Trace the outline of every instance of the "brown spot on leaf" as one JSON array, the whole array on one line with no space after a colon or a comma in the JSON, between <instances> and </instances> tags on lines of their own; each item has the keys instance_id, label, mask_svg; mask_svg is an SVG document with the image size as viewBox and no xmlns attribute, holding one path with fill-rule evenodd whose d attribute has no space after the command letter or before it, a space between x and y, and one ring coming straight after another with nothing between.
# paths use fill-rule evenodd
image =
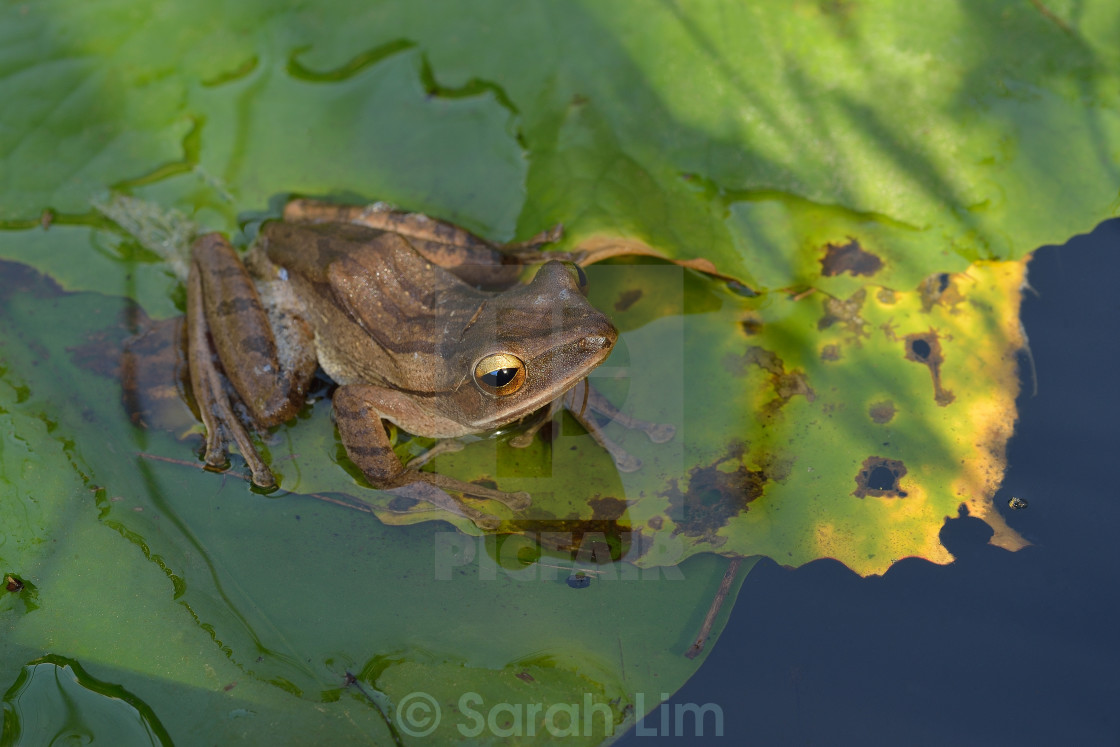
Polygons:
<instances>
[{"instance_id":1,"label":"brown spot on leaf","mask_svg":"<svg viewBox=\"0 0 1120 747\"><path fill-rule=\"evenodd\" d=\"M899 482L902 477L906 475L907 469L901 461L875 456L866 459L856 477L857 489L851 494L861 498L869 496L876 497L903 498L907 496L906 492L901 490Z\"/></svg>"},{"instance_id":2,"label":"brown spot on leaf","mask_svg":"<svg viewBox=\"0 0 1120 747\"><path fill-rule=\"evenodd\" d=\"M614 309L619 312L623 312L628 309L642 297L643 293L642 289L631 289L621 293L614 305Z\"/></svg>"},{"instance_id":3,"label":"brown spot on leaf","mask_svg":"<svg viewBox=\"0 0 1120 747\"><path fill-rule=\"evenodd\" d=\"M943 388L940 376L940 368L944 360L937 332L931 328L928 332L908 335L904 338L905 353L905 359L927 366L930 370L934 388L934 400L940 406L945 406L954 401L955 395L950 391Z\"/></svg>"},{"instance_id":4,"label":"brown spot on leaf","mask_svg":"<svg viewBox=\"0 0 1120 747\"><path fill-rule=\"evenodd\" d=\"M596 497L589 500L588 503L592 509L592 521L608 520L616 521L622 517L627 507L627 502L613 497Z\"/></svg>"},{"instance_id":5,"label":"brown spot on leaf","mask_svg":"<svg viewBox=\"0 0 1120 747\"><path fill-rule=\"evenodd\" d=\"M625 518L627 502L618 498L596 495L587 501L592 513L591 518L581 518L576 512L567 517L541 516L504 522L503 527L532 538L545 548L549 550L571 553L573 559L582 559L588 562L613 560L618 561L629 553L632 544L638 540L632 534L632 526Z\"/></svg>"},{"instance_id":6,"label":"brown spot on leaf","mask_svg":"<svg viewBox=\"0 0 1120 747\"><path fill-rule=\"evenodd\" d=\"M521 534L534 540L547 550L570 553L573 559L604 562L620 560L628 554L635 539L631 533L631 525L612 521L591 521L572 518L568 519L537 519L503 521L503 534L509 528L511 534ZM580 554L581 547L585 553Z\"/></svg>"},{"instance_id":7,"label":"brown spot on leaf","mask_svg":"<svg viewBox=\"0 0 1120 747\"><path fill-rule=\"evenodd\" d=\"M820 356L823 361L836 361L841 358L841 354L839 346L832 344L828 344L822 348Z\"/></svg>"},{"instance_id":8,"label":"brown spot on leaf","mask_svg":"<svg viewBox=\"0 0 1120 747\"><path fill-rule=\"evenodd\" d=\"M757 317L752 315L749 315L740 320L740 326L745 335L750 336L755 336L761 332L763 325L762 320Z\"/></svg>"},{"instance_id":9,"label":"brown spot on leaf","mask_svg":"<svg viewBox=\"0 0 1120 747\"><path fill-rule=\"evenodd\" d=\"M952 306L964 299L953 281L954 275L947 273L937 273L926 278L919 284L918 288L922 303L923 312L929 312L934 305Z\"/></svg>"},{"instance_id":10,"label":"brown spot on leaf","mask_svg":"<svg viewBox=\"0 0 1120 747\"><path fill-rule=\"evenodd\" d=\"M772 452L757 454L755 460L759 468L766 476L767 480L781 483L788 479L792 473L795 460L791 455Z\"/></svg>"},{"instance_id":11,"label":"brown spot on leaf","mask_svg":"<svg viewBox=\"0 0 1120 747\"><path fill-rule=\"evenodd\" d=\"M891 421L896 413L896 409L892 401L886 400L881 402L873 403L869 409L869 415L873 422L880 424L885 424Z\"/></svg>"},{"instance_id":12,"label":"brown spot on leaf","mask_svg":"<svg viewBox=\"0 0 1120 747\"><path fill-rule=\"evenodd\" d=\"M727 455L710 466L692 468L689 473L686 492L682 493L678 481L674 481L667 494L671 515L675 521L674 534L682 534L718 544L717 532L733 517L747 510L748 504L762 495L768 477L762 470L748 470L743 463L745 444L737 443L732 445Z\"/></svg>"},{"instance_id":13,"label":"brown spot on leaf","mask_svg":"<svg viewBox=\"0 0 1120 747\"><path fill-rule=\"evenodd\" d=\"M810 401L814 400L816 395L810 386L804 373L800 371L787 371L781 358L773 352L757 346L751 346L741 358L732 359L729 365L734 372L742 372L748 365L755 365L768 373L770 386L775 393L775 398L766 403L758 413L759 417L771 418L794 396L803 395Z\"/></svg>"},{"instance_id":14,"label":"brown spot on leaf","mask_svg":"<svg viewBox=\"0 0 1120 747\"><path fill-rule=\"evenodd\" d=\"M824 303L824 313L818 321L818 330L824 330L836 324L841 324L852 334L857 337L866 336L865 328L867 324L860 314L866 298L866 290L861 288L846 299L826 297Z\"/></svg>"},{"instance_id":15,"label":"brown spot on leaf","mask_svg":"<svg viewBox=\"0 0 1120 747\"><path fill-rule=\"evenodd\" d=\"M827 244L825 256L820 260L822 267L822 275L828 277L838 275L846 272L854 276L863 276L868 277L877 273L882 268L882 261L878 256L862 249L856 239L850 237L847 244Z\"/></svg>"},{"instance_id":16,"label":"brown spot on leaf","mask_svg":"<svg viewBox=\"0 0 1120 747\"><path fill-rule=\"evenodd\" d=\"M661 529L663 525L663 517L659 515L650 518L647 522L647 526L652 530L657 531Z\"/></svg>"}]
</instances>

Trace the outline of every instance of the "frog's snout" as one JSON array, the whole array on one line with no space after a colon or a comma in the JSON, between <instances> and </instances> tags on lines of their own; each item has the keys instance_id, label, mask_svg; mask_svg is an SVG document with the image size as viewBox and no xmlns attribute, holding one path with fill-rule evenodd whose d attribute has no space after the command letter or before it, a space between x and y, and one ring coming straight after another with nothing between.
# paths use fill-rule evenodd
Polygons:
<instances>
[{"instance_id":1,"label":"frog's snout","mask_svg":"<svg viewBox=\"0 0 1120 747\"><path fill-rule=\"evenodd\" d=\"M610 321L602 314L595 312L596 324L585 329L585 333L578 341L579 355L589 362L592 367L603 361L610 353L618 337L618 331Z\"/></svg>"},{"instance_id":2,"label":"frog's snout","mask_svg":"<svg viewBox=\"0 0 1120 747\"><path fill-rule=\"evenodd\" d=\"M581 339L580 346L583 350L590 352L611 348L615 341L617 333L614 336L596 335L587 336Z\"/></svg>"}]
</instances>

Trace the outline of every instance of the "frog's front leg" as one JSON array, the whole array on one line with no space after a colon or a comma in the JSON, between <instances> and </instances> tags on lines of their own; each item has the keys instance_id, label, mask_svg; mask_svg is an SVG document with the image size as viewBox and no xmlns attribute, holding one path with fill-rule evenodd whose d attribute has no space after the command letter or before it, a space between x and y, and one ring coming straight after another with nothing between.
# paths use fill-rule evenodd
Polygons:
<instances>
[{"instance_id":1,"label":"frog's front leg","mask_svg":"<svg viewBox=\"0 0 1120 747\"><path fill-rule=\"evenodd\" d=\"M241 403L251 427L265 429L293 417L303 402L316 366L311 328L305 322L290 315L283 320L285 349L279 350L271 321L250 275L227 240L219 234L207 234L194 242L187 290L188 360L191 385L207 434L205 460L208 466L221 469L226 463L225 447L231 437L251 468L254 484L266 488L275 486L274 477L257 452L236 411Z\"/></svg>"},{"instance_id":2,"label":"frog's front leg","mask_svg":"<svg viewBox=\"0 0 1120 747\"><path fill-rule=\"evenodd\" d=\"M656 423L635 418L621 411L606 397L593 386L585 379L564 397L564 405L581 423L585 422L587 410L597 412L627 429L643 431L652 443L666 443L674 437L676 428L672 425L665 423Z\"/></svg>"},{"instance_id":3,"label":"frog's front leg","mask_svg":"<svg viewBox=\"0 0 1120 747\"><path fill-rule=\"evenodd\" d=\"M496 528L500 521L452 498L445 490L485 499L497 500L515 510L525 509L530 504L530 496L523 492L510 493L462 481L434 472L422 472L404 466L392 448L382 420L382 413L387 410L411 406L407 401L400 400L395 392L371 385L340 386L333 396L333 413L347 456L361 470L372 486L436 505L452 512L465 515L481 528Z\"/></svg>"},{"instance_id":4,"label":"frog's front leg","mask_svg":"<svg viewBox=\"0 0 1120 747\"><path fill-rule=\"evenodd\" d=\"M509 441L510 445L517 448L524 448L530 445L537 431L551 420L560 409L567 409L595 441L608 452L621 472L633 472L641 468L641 461L607 436L603 428L590 413L597 412L628 429L643 431L652 443L663 443L672 439L675 434L675 427L669 424L655 423L634 418L622 412L585 379L571 390L545 408L543 416Z\"/></svg>"}]
</instances>

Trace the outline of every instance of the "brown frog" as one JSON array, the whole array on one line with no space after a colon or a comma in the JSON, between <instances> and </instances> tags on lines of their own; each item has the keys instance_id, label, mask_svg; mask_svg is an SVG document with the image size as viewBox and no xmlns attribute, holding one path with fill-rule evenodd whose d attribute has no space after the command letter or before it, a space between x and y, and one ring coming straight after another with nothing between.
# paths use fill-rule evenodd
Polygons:
<instances>
[{"instance_id":1,"label":"brown frog","mask_svg":"<svg viewBox=\"0 0 1120 747\"><path fill-rule=\"evenodd\" d=\"M674 429L625 417L586 384L585 376L608 357L618 331L584 296L586 277L577 264L547 260L528 284L514 282L522 264L557 254L536 250L557 236L555 229L520 245L499 247L445 222L375 206L365 208L300 200L287 205L284 221L267 223L243 263L223 236L209 233L194 241L187 284L188 375L207 433L205 461L215 468L226 464L225 445L232 438L250 467L255 485L274 487L273 474L256 451L245 427L265 429L292 418L302 405L317 365L339 384L333 398L333 412L346 453L373 485L461 512L481 525L495 520L449 497L446 491L499 500L516 509L529 505L528 494L503 492L402 464L392 449L382 419L420 437L453 438L498 428L542 409L545 417L566 405L626 471L639 463L608 440L586 410L601 411L628 427L642 428L656 442L670 439ZM547 416L513 440L514 446L526 446Z\"/></svg>"}]
</instances>

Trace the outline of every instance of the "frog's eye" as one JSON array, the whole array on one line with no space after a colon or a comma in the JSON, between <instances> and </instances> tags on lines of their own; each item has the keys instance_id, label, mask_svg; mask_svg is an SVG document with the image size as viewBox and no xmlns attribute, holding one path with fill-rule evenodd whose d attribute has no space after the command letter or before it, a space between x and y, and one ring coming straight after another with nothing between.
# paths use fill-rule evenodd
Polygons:
<instances>
[{"instance_id":1,"label":"frog's eye","mask_svg":"<svg viewBox=\"0 0 1120 747\"><path fill-rule=\"evenodd\" d=\"M501 396L511 394L519 390L525 382L526 377L525 364L517 357L508 353L489 354L477 363L474 373L475 380L484 391Z\"/></svg>"}]
</instances>

